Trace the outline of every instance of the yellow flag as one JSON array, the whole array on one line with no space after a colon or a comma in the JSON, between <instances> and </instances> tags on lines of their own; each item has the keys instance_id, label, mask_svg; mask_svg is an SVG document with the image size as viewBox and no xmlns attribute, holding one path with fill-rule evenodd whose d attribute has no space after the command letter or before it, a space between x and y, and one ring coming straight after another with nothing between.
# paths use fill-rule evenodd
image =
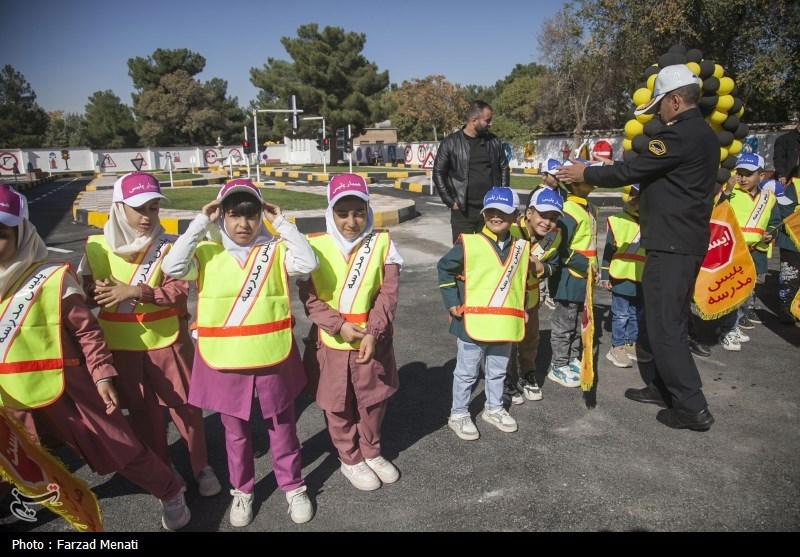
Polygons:
<instances>
[{"instance_id":1,"label":"yellow flag","mask_svg":"<svg viewBox=\"0 0 800 557\"><path fill-rule=\"evenodd\" d=\"M800 210L796 210L783 220L783 224L787 234L798 249L800 249Z\"/></svg>"},{"instance_id":2,"label":"yellow flag","mask_svg":"<svg viewBox=\"0 0 800 557\"><path fill-rule=\"evenodd\" d=\"M40 505L48 508L65 519L78 531L102 532L103 528L98 505L95 495L85 483L73 476L70 472L43 448L31 440L30 435L21 423L0 406L0 478L14 485L12 492L11 512L19 519L29 522L36 522L36 507Z\"/></svg>"},{"instance_id":3,"label":"yellow flag","mask_svg":"<svg viewBox=\"0 0 800 557\"><path fill-rule=\"evenodd\" d=\"M594 329L593 306L593 289L595 270L593 265L590 264L586 281L587 285L585 300L581 320L581 330L582 352L580 378L580 385L583 391L587 392L592 388L594 381L594 364L593 357Z\"/></svg>"},{"instance_id":4,"label":"yellow flag","mask_svg":"<svg viewBox=\"0 0 800 557\"><path fill-rule=\"evenodd\" d=\"M712 320L727 314L736 309L748 299L756 284L756 275L755 266L733 211L728 202L725 201L715 206L710 219L711 234L708 250L695 284L694 299L700 316L705 320Z\"/></svg>"}]
</instances>

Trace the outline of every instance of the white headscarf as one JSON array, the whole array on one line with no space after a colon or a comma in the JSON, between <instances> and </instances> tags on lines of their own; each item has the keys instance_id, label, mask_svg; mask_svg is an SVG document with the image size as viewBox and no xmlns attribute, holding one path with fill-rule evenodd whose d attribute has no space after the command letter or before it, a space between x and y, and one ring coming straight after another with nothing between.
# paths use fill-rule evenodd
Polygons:
<instances>
[{"instance_id":1,"label":"white headscarf","mask_svg":"<svg viewBox=\"0 0 800 557\"><path fill-rule=\"evenodd\" d=\"M0 297L4 297L9 289L28 271L32 264L48 260L48 250L43 240L39 235L34 225L26 217L22 219L17 227L17 250L13 260L4 264L0 264ZM71 273L66 273L62 298L74 294L78 294L85 299L85 294Z\"/></svg>"},{"instance_id":2,"label":"white headscarf","mask_svg":"<svg viewBox=\"0 0 800 557\"><path fill-rule=\"evenodd\" d=\"M367 221L365 227L357 237L351 240L344 237L339 231L335 223L333 216L333 205L329 205L325 213L326 225L326 231L334 240L344 257L348 259L352 252L361 242L365 236L372 232L374 220L374 213L367 201ZM403 260L396 248L393 241L390 240L390 244L385 264L396 264L402 268Z\"/></svg>"},{"instance_id":3,"label":"white headscarf","mask_svg":"<svg viewBox=\"0 0 800 557\"><path fill-rule=\"evenodd\" d=\"M207 237L211 240L221 242L226 251L232 255L242 264L246 262L249 254L254 246L264 244L272 241L275 237L266 228L261 217L261 211L259 211L259 227L255 236L248 244L243 246L236 243L230 236L225 227L224 214L221 208L219 218L217 219L216 228L212 227L207 233Z\"/></svg>"},{"instance_id":4,"label":"white headscarf","mask_svg":"<svg viewBox=\"0 0 800 557\"><path fill-rule=\"evenodd\" d=\"M135 229L128 223L124 208L124 202L114 202L111 207L108 220L104 226L104 235L106 242L114 254L126 259L135 254L145 250L153 241L165 232L160 220L145 233Z\"/></svg>"}]
</instances>

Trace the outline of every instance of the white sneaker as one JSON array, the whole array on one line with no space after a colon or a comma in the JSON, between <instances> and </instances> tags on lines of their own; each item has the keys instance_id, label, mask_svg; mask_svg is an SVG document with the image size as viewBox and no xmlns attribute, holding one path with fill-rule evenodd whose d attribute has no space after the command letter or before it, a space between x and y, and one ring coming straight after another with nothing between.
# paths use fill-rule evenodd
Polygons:
<instances>
[{"instance_id":1,"label":"white sneaker","mask_svg":"<svg viewBox=\"0 0 800 557\"><path fill-rule=\"evenodd\" d=\"M199 485L199 492L201 496L207 497L215 495L221 492L222 487L213 470L210 466L206 466L200 471L196 477L196 479Z\"/></svg>"},{"instance_id":2,"label":"white sneaker","mask_svg":"<svg viewBox=\"0 0 800 557\"><path fill-rule=\"evenodd\" d=\"M572 388L580 386L580 376L573 373L568 365L566 365L559 368L551 367L548 373L547 378L564 386Z\"/></svg>"},{"instance_id":3,"label":"white sneaker","mask_svg":"<svg viewBox=\"0 0 800 557\"><path fill-rule=\"evenodd\" d=\"M535 377L532 373L526 378L521 378L518 382L518 386L522 391L525 398L532 401L542 400L543 396L541 389L536 381Z\"/></svg>"},{"instance_id":4,"label":"white sneaker","mask_svg":"<svg viewBox=\"0 0 800 557\"><path fill-rule=\"evenodd\" d=\"M186 504L183 492L183 490L170 499L160 500L163 508L162 521L163 526L167 529L173 531L183 528L191 520L191 513Z\"/></svg>"},{"instance_id":5,"label":"white sneaker","mask_svg":"<svg viewBox=\"0 0 800 557\"><path fill-rule=\"evenodd\" d=\"M741 344L740 344L737 332L735 330L724 334L720 335L719 339L719 343L723 349L731 351L741 351Z\"/></svg>"},{"instance_id":6,"label":"white sneaker","mask_svg":"<svg viewBox=\"0 0 800 557\"><path fill-rule=\"evenodd\" d=\"M374 459L366 458L365 461L369 467L378 477L382 482L387 484L396 482L400 476L399 470L389 461L380 455Z\"/></svg>"},{"instance_id":7,"label":"white sneaker","mask_svg":"<svg viewBox=\"0 0 800 557\"><path fill-rule=\"evenodd\" d=\"M493 425L503 432L514 432L518 430L517 422L510 415L505 408L501 408L492 412L485 408L481 415L481 416L484 421Z\"/></svg>"},{"instance_id":8,"label":"white sneaker","mask_svg":"<svg viewBox=\"0 0 800 557\"><path fill-rule=\"evenodd\" d=\"M451 415L448 419L448 425L456 434L460 438L464 440L477 440L480 435L469 414L464 415Z\"/></svg>"},{"instance_id":9,"label":"white sneaker","mask_svg":"<svg viewBox=\"0 0 800 557\"><path fill-rule=\"evenodd\" d=\"M232 505L230 509L229 518L230 524L235 527L245 527L253 521L253 514L252 510L253 502L253 494L242 492L236 489L231 489L230 493L233 497Z\"/></svg>"},{"instance_id":10,"label":"white sneaker","mask_svg":"<svg viewBox=\"0 0 800 557\"><path fill-rule=\"evenodd\" d=\"M522 393L517 392L511 395L511 401L513 405L519 405L524 404L525 400L525 399Z\"/></svg>"},{"instance_id":11,"label":"white sneaker","mask_svg":"<svg viewBox=\"0 0 800 557\"><path fill-rule=\"evenodd\" d=\"M748 334L744 333L740 327L739 326L735 330L738 339L740 343L747 342L751 340Z\"/></svg>"},{"instance_id":12,"label":"white sneaker","mask_svg":"<svg viewBox=\"0 0 800 557\"><path fill-rule=\"evenodd\" d=\"M289 505L288 512L293 522L300 524L310 521L314 515L314 509L306 492L308 488L304 485L286 493L286 498Z\"/></svg>"},{"instance_id":13,"label":"white sneaker","mask_svg":"<svg viewBox=\"0 0 800 557\"><path fill-rule=\"evenodd\" d=\"M353 486L360 490L369 491L377 489L381 486L381 481L372 469L367 465L365 460L353 465L349 465L342 462L340 469L343 475L351 482Z\"/></svg>"}]
</instances>

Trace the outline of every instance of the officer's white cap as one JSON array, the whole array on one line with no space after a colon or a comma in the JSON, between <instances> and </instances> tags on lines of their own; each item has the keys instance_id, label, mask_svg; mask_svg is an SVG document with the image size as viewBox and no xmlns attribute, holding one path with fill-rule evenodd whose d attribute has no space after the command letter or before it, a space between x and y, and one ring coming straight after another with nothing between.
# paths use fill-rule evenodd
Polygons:
<instances>
[{"instance_id":1,"label":"officer's white cap","mask_svg":"<svg viewBox=\"0 0 800 557\"><path fill-rule=\"evenodd\" d=\"M655 113L658 109L659 104L665 95L681 87L694 84L701 85L700 79L684 64L678 64L664 67L660 70L655 80L652 99L647 103L638 107L635 111L636 115Z\"/></svg>"}]
</instances>

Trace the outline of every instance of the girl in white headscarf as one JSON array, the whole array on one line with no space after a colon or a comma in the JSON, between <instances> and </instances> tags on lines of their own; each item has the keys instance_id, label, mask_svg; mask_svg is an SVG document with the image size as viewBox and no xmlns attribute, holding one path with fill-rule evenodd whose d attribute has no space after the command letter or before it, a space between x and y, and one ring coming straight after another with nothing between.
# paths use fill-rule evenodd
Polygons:
<instances>
[{"instance_id":1,"label":"girl in white headscarf","mask_svg":"<svg viewBox=\"0 0 800 557\"><path fill-rule=\"evenodd\" d=\"M300 296L312 325L304 356L304 365L309 382L307 388L324 411L328 430L339 455L341 473L359 490L373 490L399 479L398 469L381 454L381 427L390 396L395 393L399 385L397 368L393 348L393 321L397 307L399 278L402 260L387 230L373 230L374 218L365 181L356 174L343 174L333 178L328 187L329 206L326 212L326 233L309 235L309 240L320 262L319 268L311 274L310 280L298 281Z\"/></svg>"},{"instance_id":2,"label":"girl in white headscarf","mask_svg":"<svg viewBox=\"0 0 800 557\"><path fill-rule=\"evenodd\" d=\"M96 319L87 306L77 277L67 263L47 262L48 252L44 242L28 219L25 197L8 186L0 184L0 407L21 421L32 436L51 434L75 450L100 475L118 472L160 499L164 508L162 523L168 529L175 530L184 527L192 517L183 497L184 485L157 456L137 438L119 408L118 396L113 381L118 377L112 358ZM102 526L98 524L89 526L94 531Z\"/></svg>"},{"instance_id":3,"label":"girl in white headscarf","mask_svg":"<svg viewBox=\"0 0 800 557\"><path fill-rule=\"evenodd\" d=\"M122 406L128 410L133 431L180 477L171 460L168 439L168 430L163 411L165 405L188 449L192 475L197 480L200 496L214 496L222 490L213 469L209 466L202 410L188 403L193 345L188 329L188 282L174 279L161 273L161 264L175 237L167 236L159 219L160 203L163 198L157 178L147 173L135 172L122 176L115 182L111 208L102 235L89 236L79 269L87 296L101 307L98 318L120 374L118 385Z\"/></svg>"}]
</instances>

